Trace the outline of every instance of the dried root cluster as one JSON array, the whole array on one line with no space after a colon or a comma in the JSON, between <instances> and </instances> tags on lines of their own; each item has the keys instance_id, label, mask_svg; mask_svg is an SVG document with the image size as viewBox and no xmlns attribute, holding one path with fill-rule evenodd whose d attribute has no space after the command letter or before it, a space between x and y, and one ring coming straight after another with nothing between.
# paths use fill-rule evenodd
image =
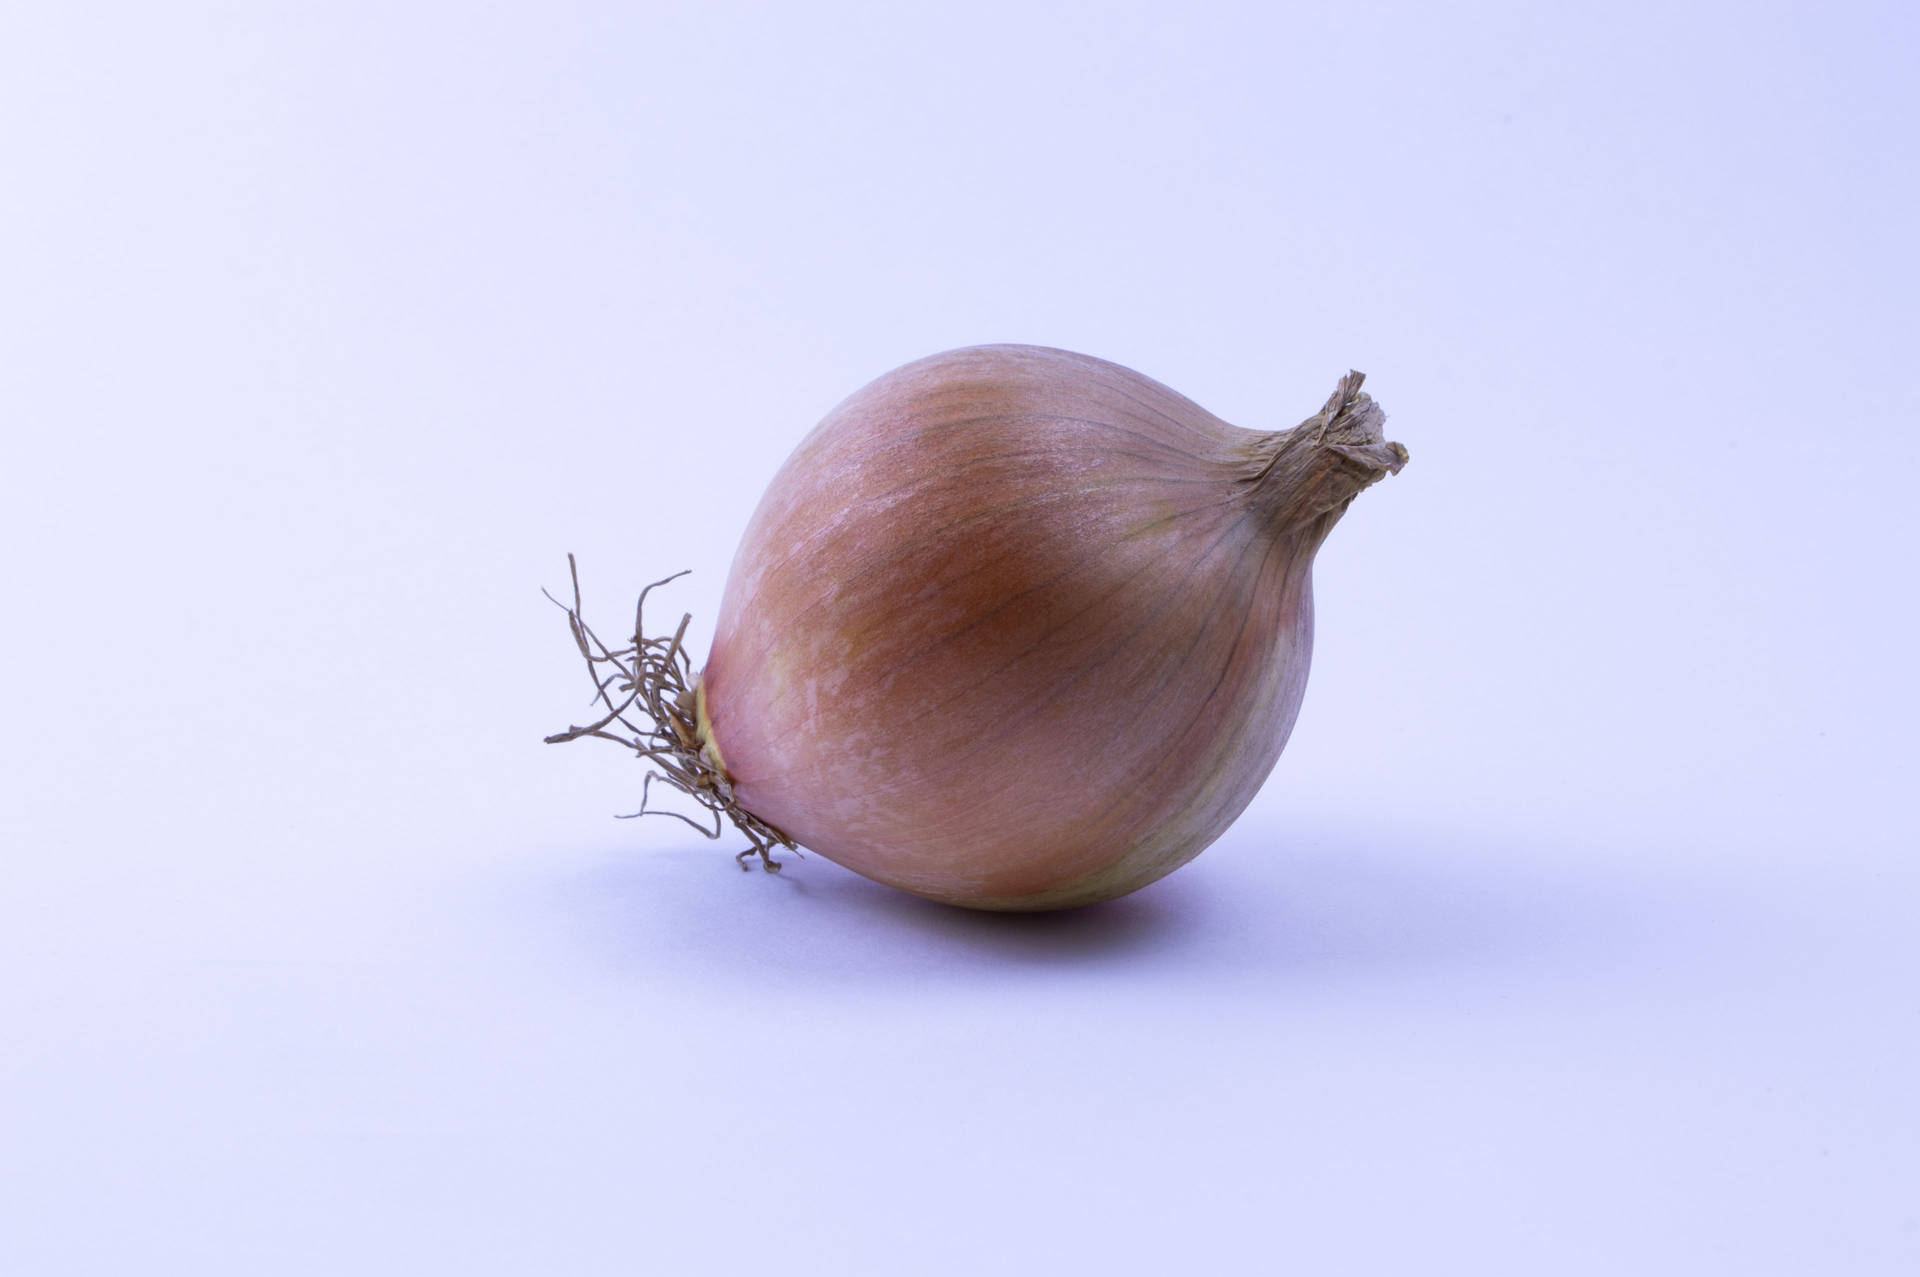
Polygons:
<instances>
[{"instance_id":1,"label":"dried root cluster","mask_svg":"<svg viewBox=\"0 0 1920 1277\"><path fill-rule=\"evenodd\" d=\"M649 592L687 573L677 573L642 589L636 606L632 638L625 647L610 649L583 620L577 565L569 554L573 595L571 607L547 593L547 597L567 613L572 634L595 687L594 708L605 711L594 721L544 738L549 745L594 736L628 747L652 764L643 780L640 810L620 816L663 815L681 820L711 839L721 837L728 821L752 844L736 856L743 870L756 854L767 872L778 872L781 866L771 855L776 845L798 851L791 837L738 806L727 776L704 754L698 728L692 669L683 641L691 616L685 614L670 639L645 636L644 607ZM659 779L695 800L713 820L711 829L680 812L648 806L652 780Z\"/></svg>"}]
</instances>

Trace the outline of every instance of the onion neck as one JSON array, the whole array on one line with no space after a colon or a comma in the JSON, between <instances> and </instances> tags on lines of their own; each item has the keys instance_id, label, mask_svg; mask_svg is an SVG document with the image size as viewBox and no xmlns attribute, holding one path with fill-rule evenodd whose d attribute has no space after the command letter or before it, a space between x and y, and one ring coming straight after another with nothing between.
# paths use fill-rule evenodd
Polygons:
<instances>
[{"instance_id":1,"label":"onion neck","mask_svg":"<svg viewBox=\"0 0 1920 1277\"><path fill-rule=\"evenodd\" d=\"M1349 371L1320 412L1293 429L1262 436L1254 446L1254 460L1260 469L1250 477L1254 500L1269 514L1269 528L1303 536L1311 547L1318 545L1360 491L1403 467L1409 452L1399 443L1384 440L1385 413L1371 397L1360 390L1365 374Z\"/></svg>"}]
</instances>

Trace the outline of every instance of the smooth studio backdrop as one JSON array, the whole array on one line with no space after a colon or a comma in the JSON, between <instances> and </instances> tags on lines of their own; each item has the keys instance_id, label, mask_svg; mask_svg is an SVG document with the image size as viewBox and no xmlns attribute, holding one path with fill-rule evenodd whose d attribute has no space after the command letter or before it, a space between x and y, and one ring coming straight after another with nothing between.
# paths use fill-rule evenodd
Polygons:
<instances>
[{"instance_id":1,"label":"smooth studio backdrop","mask_svg":"<svg viewBox=\"0 0 1920 1277\"><path fill-rule=\"evenodd\" d=\"M0 20L0 498L7 624L0 645L0 1269L10 1273L1909 1273L1920 1270L1920 875L1912 803L1917 21L1903 5L18 5ZM590 613L616 629L641 583L691 567L664 596L703 654L733 546L765 482L809 425L868 378L927 352L990 340L1062 345L1134 366L1243 426L1291 426L1360 367L1412 463L1358 501L1319 558L1317 656L1298 732L1244 820L1188 869L1122 903L1055 918L973 917L886 892L809 855L771 879L673 822L615 822L638 803L638 767L609 746L539 744L585 711L587 687L548 588L580 554Z\"/></svg>"}]
</instances>

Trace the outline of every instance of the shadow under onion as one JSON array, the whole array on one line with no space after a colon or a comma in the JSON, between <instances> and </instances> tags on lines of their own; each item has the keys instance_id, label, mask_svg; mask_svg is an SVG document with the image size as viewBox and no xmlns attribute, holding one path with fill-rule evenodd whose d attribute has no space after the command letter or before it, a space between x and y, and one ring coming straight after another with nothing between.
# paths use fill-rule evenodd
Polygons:
<instances>
[{"instance_id":1,"label":"shadow under onion","mask_svg":"<svg viewBox=\"0 0 1920 1277\"><path fill-rule=\"evenodd\" d=\"M1453 969L1512 966L1536 973L1560 963L1592 964L1630 949L1647 919L1633 903L1631 884L1594 877L1591 860L1568 861L1542 849L1454 835L1306 834L1283 842L1251 830L1228 836L1190 871L1120 900L1052 914L985 913L941 905L876 885L814 855L792 862L782 875L741 875L708 850L624 852L549 884L547 925L574 934L594 964L625 974L689 981L873 989L965 978L1036 978L1093 970L1149 980L1179 974L1310 983L1328 978L1413 979Z\"/></svg>"}]
</instances>

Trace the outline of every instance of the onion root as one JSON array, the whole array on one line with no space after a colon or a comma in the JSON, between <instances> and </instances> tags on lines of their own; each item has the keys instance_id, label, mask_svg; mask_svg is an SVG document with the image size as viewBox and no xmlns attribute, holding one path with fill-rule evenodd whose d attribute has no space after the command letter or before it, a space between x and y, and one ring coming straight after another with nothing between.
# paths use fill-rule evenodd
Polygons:
<instances>
[{"instance_id":1,"label":"onion root","mask_svg":"<svg viewBox=\"0 0 1920 1277\"><path fill-rule=\"evenodd\" d=\"M772 854L776 846L799 852L792 837L740 807L721 762L708 747L696 705L697 685L683 641L691 616L685 614L671 637L647 637L644 626L644 605L650 591L687 574L680 572L644 587L636 604L633 634L626 647L610 649L583 619L576 559L568 554L573 596L571 606L542 591L567 613L570 629L595 687L593 706L602 713L593 721L544 738L552 745L589 737L605 739L631 749L652 764L643 778L641 809L618 818L661 815L679 819L711 839L721 838L729 821L751 844L735 857L744 871L756 854L765 872L778 873L782 865ZM689 796L713 818L711 829L679 812L648 806L651 782L658 779Z\"/></svg>"}]
</instances>

